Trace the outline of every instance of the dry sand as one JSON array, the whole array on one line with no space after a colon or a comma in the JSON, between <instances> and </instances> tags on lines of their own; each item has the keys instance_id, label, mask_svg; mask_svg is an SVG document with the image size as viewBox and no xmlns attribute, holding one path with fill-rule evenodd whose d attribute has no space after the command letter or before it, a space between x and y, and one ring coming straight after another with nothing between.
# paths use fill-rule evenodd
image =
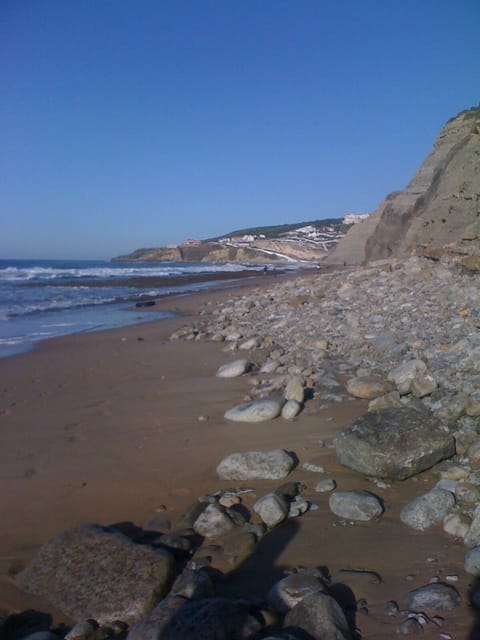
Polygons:
<instances>
[{"instance_id":1,"label":"dry sand","mask_svg":"<svg viewBox=\"0 0 480 640\"><path fill-rule=\"evenodd\" d=\"M394 636L398 620L381 615L382 606L391 598L400 602L409 590L425 584L434 576L459 575L455 584L463 598L462 607L446 616L444 630L456 638L472 638L473 616L468 606L469 577L463 570L464 545L445 535L439 525L426 533L417 533L400 524L399 511L409 500L432 487L437 479L429 472L383 491L337 463L333 449L318 445L321 438L328 446L336 434L367 409L364 402L354 401L331 405L312 415L307 410L293 422L277 420L257 425L228 423L223 417L224 411L242 400L248 389L247 378L221 379L214 377L218 366L232 359L215 343L168 341L168 336L194 314L203 301L233 294L231 289L162 300L155 308L179 312L179 317L119 329L50 340L32 352L0 360L1 491L0 500L0 609L17 612L30 607L53 613L57 620L66 620L45 601L22 593L15 586L14 576L27 563L41 544L64 529L88 521L106 525L125 520L143 526L158 512L173 522L198 496L229 486L217 478L214 470L221 457L234 451L270 448L294 450L301 462L289 479L306 483L304 495L320 507L274 530L261 541L252 557L230 573L221 589L224 593L262 596L284 569L299 566L327 567L332 575L341 569L370 569L383 577L380 585L350 576L344 579L358 598L368 599L369 615L359 613L356 621L363 638L383 640ZM361 488L373 491L385 500L386 513L376 522L343 527L328 509L328 495L313 492L319 476L301 469L305 460L323 465L341 490ZM249 509L256 498L279 484L265 481L253 483L254 494L245 494L244 501ZM440 630L429 624L423 637L438 638ZM262 284L261 278L246 286ZM198 416L208 416L208 421L199 421Z\"/></svg>"}]
</instances>

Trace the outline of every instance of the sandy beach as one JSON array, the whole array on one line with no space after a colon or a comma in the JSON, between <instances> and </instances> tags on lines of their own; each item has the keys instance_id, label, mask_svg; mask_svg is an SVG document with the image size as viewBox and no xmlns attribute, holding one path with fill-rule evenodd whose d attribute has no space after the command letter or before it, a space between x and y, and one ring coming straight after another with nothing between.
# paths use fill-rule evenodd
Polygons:
<instances>
[{"instance_id":1,"label":"sandy beach","mask_svg":"<svg viewBox=\"0 0 480 640\"><path fill-rule=\"evenodd\" d=\"M67 620L44 600L23 593L15 586L15 577L43 543L66 528L91 521L105 525L126 520L142 527L158 515L174 524L181 514L199 495L228 487L214 471L222 456L237 451L277 448L295 451L300 463L288 479L305 483L304 495L319 507L275 529L262 540L251 558L233 571L226 565L222 593L262 597L283 571L297 566L326 567L332 576L343 570L368 569L382 578L373 582L351 572L345 580L358 598L368 599L368 615L359 611L356 623L364 638L385 640L394 636L397 622L382 615L383 604L392 599L401 603L407 591L428 583L434 577L458 576L453 583L463 597L462 607L445 616L444 630L454 638L469 638L474 622L467 600L470 579L463 570L464 544L446 536L439 525L421 535L399 523L399 510L419 493L419 484L429 490L435 481L430 473L392 485L385 500L385 513L378 522L342 526L328 508L328 494L314 493L316 479L301 467L306 460L323 466L336 480L339 489L371 489L371 483L338 463L330 444L335 436L366 410L366 401L354 400L328 406L317 412L306 410L294 421L275 420L260 424L228 423L223 412L241 401L248 392L248 378L223 379L214 377L219 366L233 359L219 344L199 341L169 341L168 336L194 316L203 302L239 294L244 287L266 286L261 277L235 288L160 300L154 308L179 314L174 318L102 332L65 337L46 342L32 352L0 360L0 439L2 490L0 497L0 608L7 613L31 608L52 613L58 621ZM256 481L243 501L250 510L255 499L279 483ZM440 630L429 624L423 636L438 639Z\"/></svg>"}]
</instances>

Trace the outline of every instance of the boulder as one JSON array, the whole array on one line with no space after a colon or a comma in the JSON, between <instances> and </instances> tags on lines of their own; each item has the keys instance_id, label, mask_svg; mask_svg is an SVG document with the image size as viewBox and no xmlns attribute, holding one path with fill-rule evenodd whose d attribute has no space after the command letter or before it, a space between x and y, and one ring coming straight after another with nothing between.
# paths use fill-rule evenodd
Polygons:
<instances>
[{"instance_id":1,"label":"boulder","mask_svg":"<svg viewBox=\"0 0 480 640\"><path fill-rule=\"evenodd\" d=\"M313 640L352 640L352 635L344 613L339 605L334 598L327 594L319 591L305 597L288 612L285 618L284 626L288 628L297 628L303 630Z\"/></svg>"},{"instance_id":2,"label":"boulder","mask_svg":"<svg viewBox=\"0 0 480 640\"><path fill-rule=\"evenodd\" d=\"M379 517L383 512L383 508L380 499L376 496L366 491L337 491L329 496L329 506L332 512L339 517L349 520L368 521Z\"/></svg>"},{"instance_id":3,"label":"boulder","mask_svg":"<svg viewBox=\"0 0 480 640\"><path fill-rule=\"evenodd\" d=\"M350 379L347 384L347 392L351 395L357 398L371 400L380 396L383 396L391 391L392 391L392 385L384 378L377 376L361 376Z\"/></svg>"},{"instance_id":4,"label":"boulder","mask_svg":"<svg viewBox=\"0 0 480 640\"><path fill-rule=\"evenodd\" d=\"M480 546L476 546L468 551L465 556L464 563L464 567L466 572L472 575L476 576L480 576Z\"/></svg>"},{"instance_id":5,"label":"boulder","mask_svg":"<svg viewBox=\"0 0 480 640\"><path fill-rule=\"evenodd\" d=\"M271 528L279 524L287 518L289 513L289 507L287 502L283 497L278 495L275 493L269 493L257 500L253 507L254 511L259 515L261 519L267 526Z\"/></svg>"},{"instance_id":6,"label":"boulder","mask_svg":"<svg viewBox=\"0 0 480 640\"><path fill-rule=\"evenodd\" d=\"M405 599L406 606L415 611L425 611L439 613L451 611L460 606L461 600L460 594L453 586L442 583L432 583L409 592Z\"/></svg>"},{"instance_id":7,"label":"boulder","mask_svg":"<svg viewBox=\"0 0 480 640\"><path fill-rule=\"evenodd\" d=\"M446 533L455 537L463 539L467 534L469 529L469 525L464 521L458 513L452 513L445 516L443 523L443 528Z\"/></svg>"},{"instance_id":8,"label":"boulder","mask_svg":"<svg viewBox=\"0 0 480 640\"><path fill-rule=\"evenodd\" d=\"M296 458L293 454L280 449L266 451L253 451L232 453L224 458L217 467L216 471L220 478L227 480L243 480L282 479L288 475L296 463Z\"/></svg>"},{"instance_id":9,"label":"boulder","mask_svg":"<svg viewBox=\"0 0 480 640\"><path fill-rule=\"evenodd\" d=\"M418 398L423 398L433 393L436 389L438 385L437 381L430 373L424 373L419 375L412 381L411 388L412 395Z\"/></svg>"},{"instance_id":10,"label":"boulder","mask_svg":"<svg viewBox=\"0 0 480 640\"><path fill-rule=\"evenodd\" d=\"M268 397L238 405L228 410L225 414L226 419L237 422L247 422L252 423L261 422L273 419L279 416L282 410L285 400L279 397Z\"/></svg>"},{"instance_id":11,"label":"boulder","mask_svg":"<svg viewBox=\"0 0 480 640\"><path fill-rule=\"evenodd\" d=\"M445 395L433 403L430 408L436 418L450 427L454 426L459 418L466 414L467 398L462 392L452 392Z\"/></svg>"},{"instance_id":12,"label":"boulder","mask_svg":"<svg viewBox=\"0 0 480 640\"><path fill-rule=\"evenodd\" d=\"M224 536L230 532L235 528L235 524L226 512L220 505L214 504L209 504L196 520L193 525L194 531L201 536L213 538Z\"/></svg>"},{"instance_id":13,"label":"boulder","mask_svg":"<svg viewBox=\"0 0 480 640\"><path fill-rule=\"evenodd\" d=\"M285 391L284 396L286 400L293 400L301 404L304 400L304 386L303 379L299 376L295 376L290 378L287 384Z\"/></svg>"},{"instance_id":14,"label":"boulder","mask_svg":"<svg viewBox=\"0 0 480 640\"><path fill-rule=\"evenodd\" d=\"M388 373L388 379L395 384L400 394L403 395L410 393L413 383L416 378L426 374L427 368L425 363L422 360L414 359L409 361L404 362Z\"/></svg>"},{"instance_id":15,"label":"boulder","mask_svg":"<svg viewBox=\"0 0 480 640\"><path fill-rule=\"evenodd\" d=\"M28 592L46 597L61 611L75 620L93 618L103 625L119 619L131 624L141 619L166 593L174 576L175 566L173 556L163 548L155 549L132 543L130 539L115 530L104 528L96 524L89 524L65 531L49 541L42 547L32 562L18 577L19 585Z\"/></svg>"},{"instance_id":16,"label":"boulder","mask_svg":"<svg viewBox=\"0 0 480 640\"><path fill-rule=\"evenodd\" d=\"M296 417L300 413L301 409L301 404L297 401L292 399L287 401L283 407L281 412L281 416L285 419L290 420Z\"/></svg>"},{"instance_id":17,"label":"boulder","mask_svg":"<svg viewBox=\"0 0 480 640\"><path fill-rule=\"evenodd\" d=\"M268 593L267 598L270 605L278 612L283 614L289 611L306 597L319 592L328 594L329 592L327 585L321 578L313 572L305 571L297 573L292 573L273 585Z\"/></svg>"},{"instance_id":18,"label":"boulder","mask_svg":"<svg viewBox=\"0 0 480 640\"><path fill-rule=\"evenodd\" d=\"M226 364L222 366L217 370L216 377L227 378L239 377L248 371L250 367L250 364L248 360L244 358L242 358Z\"/></svg>"},{"instance_id":19,"label":"boulder","mask_svg":"<svg viewBox=\"0 0 480 640\"><path fill-rule=\"evenodd\" d=\"M464 537L464 542L467 547L475 547L480 545L480 505L475 508L470 526L467 532Z\"/></svg>"},{"instance_id":20,"label":"boulder","mask_svg":"<svg viewBox=\"0 0 480 640\"><path fill-rule=\"evenodd\" d=\"M243 640L261 629L262 625L254 616L249 613L249 606L245 601L216 597L200 599L187 600L178 596L169 596L153 609L146 618L133 627L128 635L126 640L203 640L210 640L216 638L227 638L231 640Z\"/></svg>"},{"instance_id":21,"label":"boulder","mask_svg":"<svg viewBox=\"0 0 480 640\"><path fill-rule=\"evenodd\" d=\"M382 396L375 398L369 402L368 407L368 411L375 411L383 409L392 408L400 408L403 406L401 401L399 392L396 389Z\"/></svg>"},{"instance_id":22,"label":"boulder","mask_svg":"<svg viewBox=\"0 0 480 640\"><path fill-rule=\"evenodd\" d=\"M340 434L334 441L338 459L344 465L360 473L370 476L391 479L405 479L429 468L441 460L453 456L455 452L454 439L431 414L406 407L396 409L385 409L373 412L368 412L355 421L350 428Z\"/></svg>"},{"instance_id":23,"label":"boulder","mask_svg":"<svg viewBox=\"0 0 480 640\"><path fill-rule=\"evenodd\" d=\"M452 493L439 488L434 488L429 492L416 498L405 506L401 511L400 516L401 521L408 526L420 531L424 531L443 519L452 510L455 505L455 499Z\"/></svg>"}]
</instances>

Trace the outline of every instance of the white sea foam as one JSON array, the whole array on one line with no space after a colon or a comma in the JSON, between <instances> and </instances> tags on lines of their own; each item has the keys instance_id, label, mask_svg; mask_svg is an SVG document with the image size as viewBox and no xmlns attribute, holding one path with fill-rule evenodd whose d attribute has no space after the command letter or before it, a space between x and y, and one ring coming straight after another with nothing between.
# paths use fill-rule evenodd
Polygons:
<instances>
[{"instance_id":1,"label":"white sea foam","mask_svg":"<svg viewBox=\"0 0 480 640\"><path fill-rule=\"evenodd\" d=\"M2 319L7 320L13 318L46 312L61 311L77 309L111 303L116 301L116 297L103 297L98 299L90 298L81 298L62 300L57 299L40 301L33 304L13 305L4 312Z\"/></svg>"},{"instance_id":2,"label":"white sea foam","mask_svg":"<svg viewBox=\"0 0 480 640\"><path fill-rule=\"evenodd\" d=\"M21 282L66 280L91 278L96 279L112 279L132 277L171 277L177 275L183 275L222 272L237 272L249 269L260 269L258 265L252 266L230 263L224 264L198 264L166 265L160 264L153 266L104 267L64 268L35 266L23 268L10 266L0 270L0 281L13 282Z\"/></svg>"},{"instance_id":3,"label":"white sea foam","mask_svg":"<svg viewBox=\"0 0 480 640\"><path fill-rule=\"evenodd\" d=\"M21 344L27 340L25 336L8 336L10 337L1 338L0 336L0 345L12 346L15 345Z\"/></svg>"}]
</instances>

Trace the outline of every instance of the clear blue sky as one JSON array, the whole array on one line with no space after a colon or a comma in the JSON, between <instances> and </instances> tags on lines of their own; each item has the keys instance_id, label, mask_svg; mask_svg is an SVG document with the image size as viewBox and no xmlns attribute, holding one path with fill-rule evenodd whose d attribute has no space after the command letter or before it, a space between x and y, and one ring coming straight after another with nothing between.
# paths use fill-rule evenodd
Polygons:
<instances>
[{"instance_id":1,"label":"clear blue sky","mask_svg":"<svg viewBox=\"0 0 480 640\"><path fill-rule=\"evenodd\" d=\"M205 238L252 225L283 223L372 211L389 191L404 187L430 149L435 137L448 118L480 101L480 2L476 0L4 0L0 1L0 257L107 258L141 247L158 246L192 237Z\"/></svg>"}]
</instances>

